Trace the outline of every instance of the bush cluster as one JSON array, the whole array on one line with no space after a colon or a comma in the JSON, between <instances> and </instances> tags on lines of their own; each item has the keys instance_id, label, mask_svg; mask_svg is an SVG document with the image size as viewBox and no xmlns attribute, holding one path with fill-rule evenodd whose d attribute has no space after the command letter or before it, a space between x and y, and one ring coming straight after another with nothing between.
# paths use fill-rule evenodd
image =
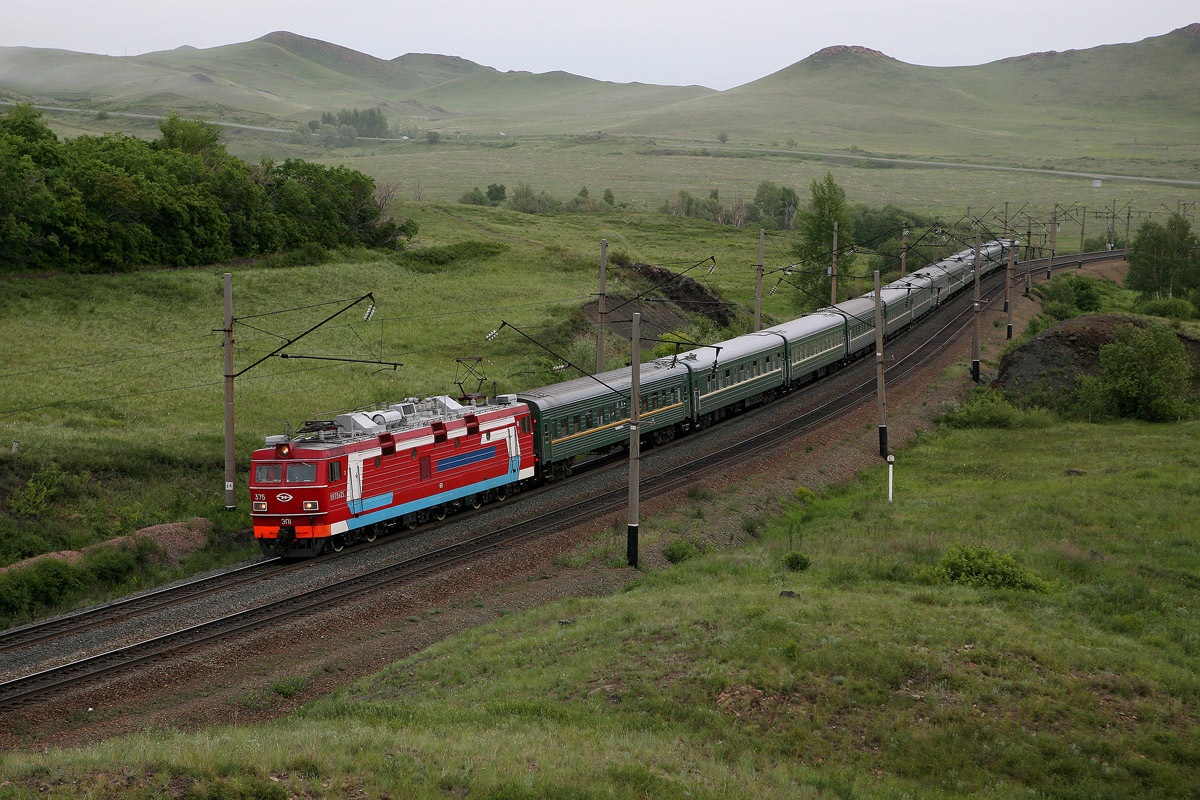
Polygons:
<instances>
[{"instance_id":1,"label":"bush cluster","mask_svg":"<svg viewBox=\"0 0 1200 800\"><path fill-rule=\"evenodd\" d=\"M1049 410L1038 408L1023 410L1012 405L1001 392L989 388L979 387L962 404L950 403L944 412L938 416L937 422L950 428L968 429L987 428L1006 429L1029 428L1043 428L1055 422L1055 415Z\"/></svg>"},{"instance_id":2,"label":"bush cluster","mask_svg":"<svg viewBox=\"0 0 1200 800\"><path fill-rule=\"evenodd\" d=\"M1042 592L1049 588L1046 582L1018 563L1012 555L999 553L987 547L974 547L967 545L953 545L942 557L932 571L932 577L936 582L969 586L979 588Z\"/></svg>"},{"instance_id":3,"label":"bush cluster","mask_svg":"<svg viewBox=\"0 0 1200 800\"><path fill-rule=\"evenodd\" d=\"M806 555L797 551L790 551L781 558L784 565L789 571L800 572L807 570L811 565L811 559Z\"/></svg>"},{"instance_id":4,"label":"bush cluster","mask_svg":"<svg viewBox=\"0 0 1200 800\"><path fill-rule=\"evenodd\" d=\"M132 542L116 547L98 547L86 553L80 562L72 563L56 558L44 558L26 567L0 574L0 624L5 626L75 602L91 593L104 594L118 588L132 585L147 571L160 550L152 540L135 536Z\"/></svg>"}]
</instances>

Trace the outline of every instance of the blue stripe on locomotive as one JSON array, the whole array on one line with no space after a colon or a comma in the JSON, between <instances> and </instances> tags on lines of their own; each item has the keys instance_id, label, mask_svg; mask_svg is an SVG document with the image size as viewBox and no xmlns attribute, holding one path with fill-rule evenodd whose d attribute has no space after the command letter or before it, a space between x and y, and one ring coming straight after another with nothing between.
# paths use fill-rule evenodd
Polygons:
<instances>
[{"instance_id":1,"label":"blue stripe on locomotive","mask_svg":"<svg viewBox=\"0 0 1200 800\"><path fill-rule=\"evenodd\" d=\"M494 458L496 454L496 446L491 446L441 459L437 461L437 472L443 472Z\"/></svg>"}]
</instances>

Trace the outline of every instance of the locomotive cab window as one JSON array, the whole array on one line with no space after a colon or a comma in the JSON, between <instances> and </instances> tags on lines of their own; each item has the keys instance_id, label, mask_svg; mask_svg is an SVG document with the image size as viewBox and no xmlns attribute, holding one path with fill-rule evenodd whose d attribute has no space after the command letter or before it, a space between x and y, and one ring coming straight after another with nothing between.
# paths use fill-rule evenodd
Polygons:
<instances>
[{"instance_id":1,"label":"locomotive cab window","mask_svg":"<svg viewBox=\"0 0 1200 800\"><path fill-rule=\"evenodd\" d=\"M296 462L287 465L286 478L286 483L311 483L316 481L317 467L315 463Z\"/></svg>"},{"instance_id":2,"label":"locomotive cab window","mask_svg":"<svg viewBox=\"0 0 1200 800\"><path fill-rule=\"evenodd\" d=\"M335 461L331 461L328 465L328 483L336 483L341 481L342 477L342 466L341 462Z\"/></svg>"},{"instance_id":3,"label":"locomotive cab window","mask_svg":"<svg viewBox=\"0 0 1200 800\"><path fill-rule=\"evenodd\" d=\"M282 464L259 464L255 466L254 477L254 481L259 484L268 483L278 483L282 482L283 468Z\"/></svg>"}]
</instances>

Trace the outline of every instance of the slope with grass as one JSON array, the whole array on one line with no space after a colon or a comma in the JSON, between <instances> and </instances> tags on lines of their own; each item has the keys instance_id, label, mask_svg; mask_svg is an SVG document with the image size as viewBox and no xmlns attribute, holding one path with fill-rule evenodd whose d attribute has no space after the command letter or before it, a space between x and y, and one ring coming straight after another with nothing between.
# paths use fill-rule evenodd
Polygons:
<instances>
[{"instance_id":1,"label":"slope with grass","mask_svg":"<svg viewBox=\"0 0 1200 800\"><path fill-rule=\"evenodd\" d=\"M1190 523L1200 511L1195 481L1197 425L1061 425L1033 415L1028 428L962 430L925 436L899 456L894 503L887 503L882 469L869 470L857 484L814 496L800 487L754 544L700 556L646 575L616 597L566 600L465 632L275 723L198 732L156 732L66 751L10 752L1 758L9 796L257 796L564 797L977 797L1193 797L1200 778L1200 622L1194 600L1200 568L1200 543ZM694 496L696 534L718 516L739 514L741 493L722 490ZM287 703L312 677L303 670L260 689L255 703Z\"/></svg>"}]
</instances>

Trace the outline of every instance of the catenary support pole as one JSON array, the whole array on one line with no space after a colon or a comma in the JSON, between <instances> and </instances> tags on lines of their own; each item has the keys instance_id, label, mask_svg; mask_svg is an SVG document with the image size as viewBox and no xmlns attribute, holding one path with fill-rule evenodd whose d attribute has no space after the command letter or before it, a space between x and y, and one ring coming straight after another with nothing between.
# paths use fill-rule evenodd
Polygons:
<instances>
[{"instance_id":1,"label":"catenary support pole","mask_svg":"<svg viewBox=\"0 0 1200 800\"><path fill-rule=\"evenodd\" d=\"M879 440L879 453L882 458L888 458L886 394L885 389L885 370L883 349L884 343L884 331L880 271L875 269L874 273L875 305L877 401Z\"/></svg>"},{"instance_id":2,"label":"catenary support pole","mask_svg":"<svg viewBox=\"0 0 1200 800\"><path fill-rule=\"evenodd\" d=\"M600 277L599 282L598 305L597 350L596 359L596 374L604 372L605 357L606 300L607 241L602 239L600 243Z\"/></svg>"},{"instance_id":3,"label":"catenary support pole","mask_svg":"<svg viewBox=\"0 0 1200 800\"><path fill-rule=\"evenodd\" d=\"M758 256L758 260L756 268L755 304L754 309L753 332L759 331L761 327L762 286L764 271L764 255L765 229L760 229Z\"/></svg>"},{"instance_id":4,"label":"catenary support pole","mask_svg":"<svg viewBox=\"0 0 1200 800\"><path fill-rule=\"evenodd\" d=\"M1006 279L1006 297L1011 299L1006 301L1007 322L1006 331L1006 339L1011 340L1013 333L1013 304L1011 300L1015 267L1015 256L1016 246L1008 248L1007 256Z\"/></svg>"},{"instance_id":5,"label":"catenary support pole","mask_svg":"<svg viewBox=\"0 0 1200 800\"><path fill-rule=\"evenodd\" d=\"M640 313L635 312L632 316L632 352L631 363L632 369L630 403L629 479L628 495L627 566L638 567L639 499L640 465L640 431Z\"/></svg>"},{"instance_id":6,"label":"catenary support pole","mask_svg":"<svg viewBox=\"0 0 1200 800\"><path fill-rule=\"evenodd\" d=\"M236 480L234 426L233 316L233 304L232 273L225 273L223 277L224 285L224 397L225 493L225 510L236 510Z\"/></svg>"},{"instance_id":7,"label":"catenary support pole","mask_svg":"<svg viewBox=\"0 0 1200 800\"><path fill-rule=\"evenodd\" d=\"M980 251L981 245L980 234L976 232L974 251L974 293L973 306L974 328L972 343L972 364L971 371L973 383L980 383L980 356L981 316L982 305L980 294Z\"/></svg>"},{"instance_id":8,"label":"catenary support pole","mask_svg":"<svg viewBox=\"0 0 1200 800\"><path fill-rule=\"evenodd\" d=\"M837 305L837 273L838 251L838 222L833 222L833 238L832 263L830 275L831 279L831 305Z\"/></svg>"}]
</instances>

